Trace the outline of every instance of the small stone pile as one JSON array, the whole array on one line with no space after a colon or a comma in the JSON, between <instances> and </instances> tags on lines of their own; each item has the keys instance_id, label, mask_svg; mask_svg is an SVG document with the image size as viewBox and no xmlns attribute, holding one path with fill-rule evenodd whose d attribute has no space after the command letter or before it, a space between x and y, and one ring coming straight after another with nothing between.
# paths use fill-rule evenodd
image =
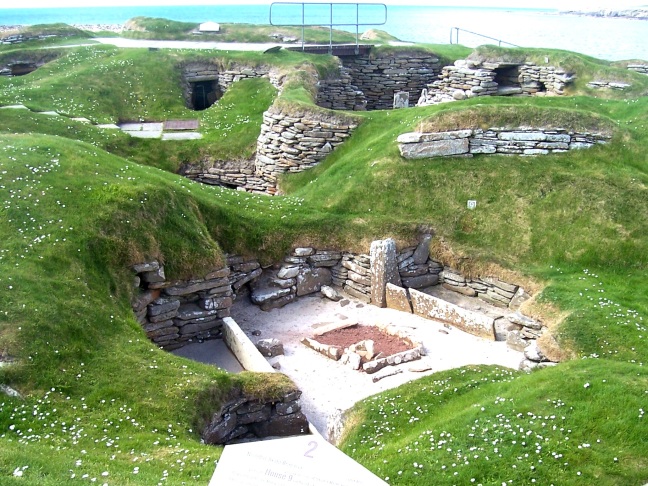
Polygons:
<instances>
[{"instance_id":1,"label":"small stone pile","mask_svg":"<svg viewBox=\"0 0 648 486\"><path fill-rule=\"evenodd\" d=\"M0 44L9 45L22 43L30 41L39 40L43 40L55 37L58 37L53 34L28 35L17 33L0 38Z\"/></svg>"},{"instance_id":2,"label":"small stone pile","mask_svg":"<svg viewBox=\"0 0 648 486\"><path fill-rule=\"evenodd\" d=\"M342 259L339 272L339 280L333 282L344 289L345 292L363 302L370 303L371 299L371 263L370 256L365 254L357 255L349 253L345 253ZM343 283L339 284L340 280Z\"/></svg>"}]
</instances>

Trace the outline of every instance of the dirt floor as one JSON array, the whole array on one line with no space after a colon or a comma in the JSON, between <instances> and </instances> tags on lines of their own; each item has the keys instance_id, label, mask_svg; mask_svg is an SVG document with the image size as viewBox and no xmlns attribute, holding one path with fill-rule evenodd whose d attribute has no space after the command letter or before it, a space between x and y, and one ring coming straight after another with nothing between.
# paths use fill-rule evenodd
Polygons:
<instances>
[{"instance_id":1,"label":"dirt floor","mask_svg":"<svg viewBox=\"0 0 648 486\"><path fill-rule=\"evenodd\" d=\"M473 364L495 364L517 369L523 358L522 354L508 348L505 343L484 340L437 322L389 309L382 309L362 303L350 298L345 301L334 302L319 296L301 297L296 301L280 309L264 312L250 303L246 297L239 298L232 309L232 316L254 343L263 338L277 338L284 343L284 355L269 360L280 367L280 371L290 377L303 392L301 401L304 412L319 432L330 440L334 440L342 428L342 413L364 398L432 373ZM427 355L420 360L386 368L374 375L353 370L340 362L334 361L309 348L300 342L303 337L313 337L314 330L330 324L351 321L366 325L390 324L408 332L414 341L422 343ZM399 369L401 373L373 382L374 376ZM484 307L479 309L485 312L502 312Z\"/></svg>"}]
</instances>

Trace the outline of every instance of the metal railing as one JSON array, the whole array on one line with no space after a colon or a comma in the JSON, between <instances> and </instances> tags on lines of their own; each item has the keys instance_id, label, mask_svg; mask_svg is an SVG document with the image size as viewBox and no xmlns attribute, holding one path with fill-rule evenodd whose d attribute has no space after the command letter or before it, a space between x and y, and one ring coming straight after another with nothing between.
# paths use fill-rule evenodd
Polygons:
<instances>
[{"instance_id":1,"label":"metal railing","mask_svg":"<svg viewBox=\"0 0 648 486\"><path fill-rule=\"evenodd\" d=\"M339 3L329 2L315 3L297 2L275 2L270 5L270 25L274 26L295 27L302 27L302 50L305 50L305 27L329 27L329 52L332 53L333 49L333 27L356 27L356 54L359 50L359 27L379 26L387 23L387 6L382 3ZM273 7L283 5L301 6L301 23L276 23L273 17ZM384 19L382 22L360 23L360 5L371 7L382 7L384 10ZM324 22L306 23L306 5L313 6L329 6L328 18L329 22ZM355 6L356 22L344 23L334 22L333 17L333 7L337 5L346 7L351 6Z\"/></svg>"},{"instance_id":2,"label":"metal railing","mask_svg":"<svg viewBox=\"0 0 648 486\"><path fill-rule=\"evenodd\" d=\"M459 44L459 31L461 31L474 35L491 40L497 41L499 46L501 47L502 43L515 47L522 47L512 43L474 32L456 27L452 27L450 31L450 44L453 44L453 32L455 32L455 44Z\"/></svg>"}]
</instances>

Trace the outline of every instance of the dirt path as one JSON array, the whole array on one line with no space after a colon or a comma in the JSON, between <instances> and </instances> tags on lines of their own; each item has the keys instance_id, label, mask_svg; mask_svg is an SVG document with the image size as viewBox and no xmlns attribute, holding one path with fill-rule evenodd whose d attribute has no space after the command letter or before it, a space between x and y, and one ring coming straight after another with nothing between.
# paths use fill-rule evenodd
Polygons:
<instances>
[{"instance_id":1,"label":"dirt path","mask_svg":"<svg viewBox=\"0 0 648 486\"><path fill-rule=\"evenodd\" d=\"M266 338L277 338L283 342L285 354L270 361L281 365L280 371L290 377L303 392L302 405L305 413L320 433L329 439L339 434L341 413L357 402L367 397L431 373L473 364L496 364L516 369L523 357L521 353L510 350L505 343L487 341L451 328L446 328L443 324L389 309L382 309L353 300L345 306L317 296L303 297L283 308L265 312L241 298L233 307L232 316L253 342ZM401 373L374 383L371 375L359 372L323 356L300 343L302 337L312 337L312 331L323 324L352 320L361 324L393 324L408 330L418 341L423 343L427 355L422 360L400 365ZM409 368L423 366L431 368L424 372L413 372Z\"/></svg>"}]
</instances>

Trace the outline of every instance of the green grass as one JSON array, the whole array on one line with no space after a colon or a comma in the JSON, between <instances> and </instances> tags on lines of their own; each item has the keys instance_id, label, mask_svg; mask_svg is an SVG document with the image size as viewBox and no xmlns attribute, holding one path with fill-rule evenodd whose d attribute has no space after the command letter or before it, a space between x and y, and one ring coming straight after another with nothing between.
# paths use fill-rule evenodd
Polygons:
<instances>
[{"instance_id":1,"label":"green grass","mask_svg":"<svg viewBox=\"0 0 648 486\"><path fill-rule=\"evenodd\" d=\"M122 36L137 39L179 40L260 43L283 43L283 41L272 36L277 33L285 37L292 37L297 39L301 42L302 31L301 27L272 26L267 25L222 23L220 25L221 31L216 34L194 34L193 31L198 29L199 24L173 21L166 19L142 17L136 17L127 22L133 26L131 30L124 31ZM329 44L330 33L328 28L320 27L307 27L304 32L305 43ZM339 30L333 30L333 43L356 43L355 34ZM383 34L380 39L387 39Z\"/></svg>"},{"instance_id":2,"label":"green grass","mask_svg":"<svg viewBox=\"0 0 648 486\"><path fill-rule=\"evenodd\" d=\"M600 72L624 76L623 68L572 53L548 52L562 66L581 70L572 97L477 99L442 106L383 112L337 114L338 118L362 122L352 137L316 168L280 181L288 196L270 198L196 184L171 173L186 161L245 159L251 155L263 112L272 104L289 113L331 112L313 107L312 73L335 70L333 59L283 51L270 56L254 53L124 50L102 46L59 51L59 57L27 77L0 79L0 104L24 103L35 111L57 110L66 117L51 117L26 111L0 110L0 354L18 358L17 366L0 368L0 380L25 393L25 401L0 398L0 484L74 484L84 477L111 484L206 483L221 450L199 444L198 430L210 412L236 388L256 397L270 395L293 385L249 373L236 376L162 352L150 344L131 313L132 264L151 259L161 260L170 279L198 277L223 264L225 252L258 256L264 265L279 262L292 246L311 246L366 252L371 239L390 236L407 245L422 228L433 228L449 262L469 272L492 264L521 273L545 286L533 309L548 319L550 309L561 323L552 331L563 347L577 359L553 369L526 374L486 367L446 371L367 400L355 408L342 449L393 484L498 484L508 480L521 484L644 484L647 480L646 410L648 289L644 275L648 266L648 100L639 96L648 81L633 75L634 90L608 99L591 97L581 83ZM531 121L615 132L611 143L588 150L537 158L491 157L405 161L399 155L395 138L422 125L447 129L465 124L516 124ZM197 60L218 64L272 65L290 77L280 97L264 79L236 83L214 107L198 114L185 108L179 80L180 65ZM69 120L68 116L85 116L95 122L200 118L204 140L167 145L159 141L139 140ZM466 56L461 46L428 47L446 61ZM479 201L475 212L465 209L468 198ZM545 61L540 51L524 53Z\"/></svg>"}]
</instances>

